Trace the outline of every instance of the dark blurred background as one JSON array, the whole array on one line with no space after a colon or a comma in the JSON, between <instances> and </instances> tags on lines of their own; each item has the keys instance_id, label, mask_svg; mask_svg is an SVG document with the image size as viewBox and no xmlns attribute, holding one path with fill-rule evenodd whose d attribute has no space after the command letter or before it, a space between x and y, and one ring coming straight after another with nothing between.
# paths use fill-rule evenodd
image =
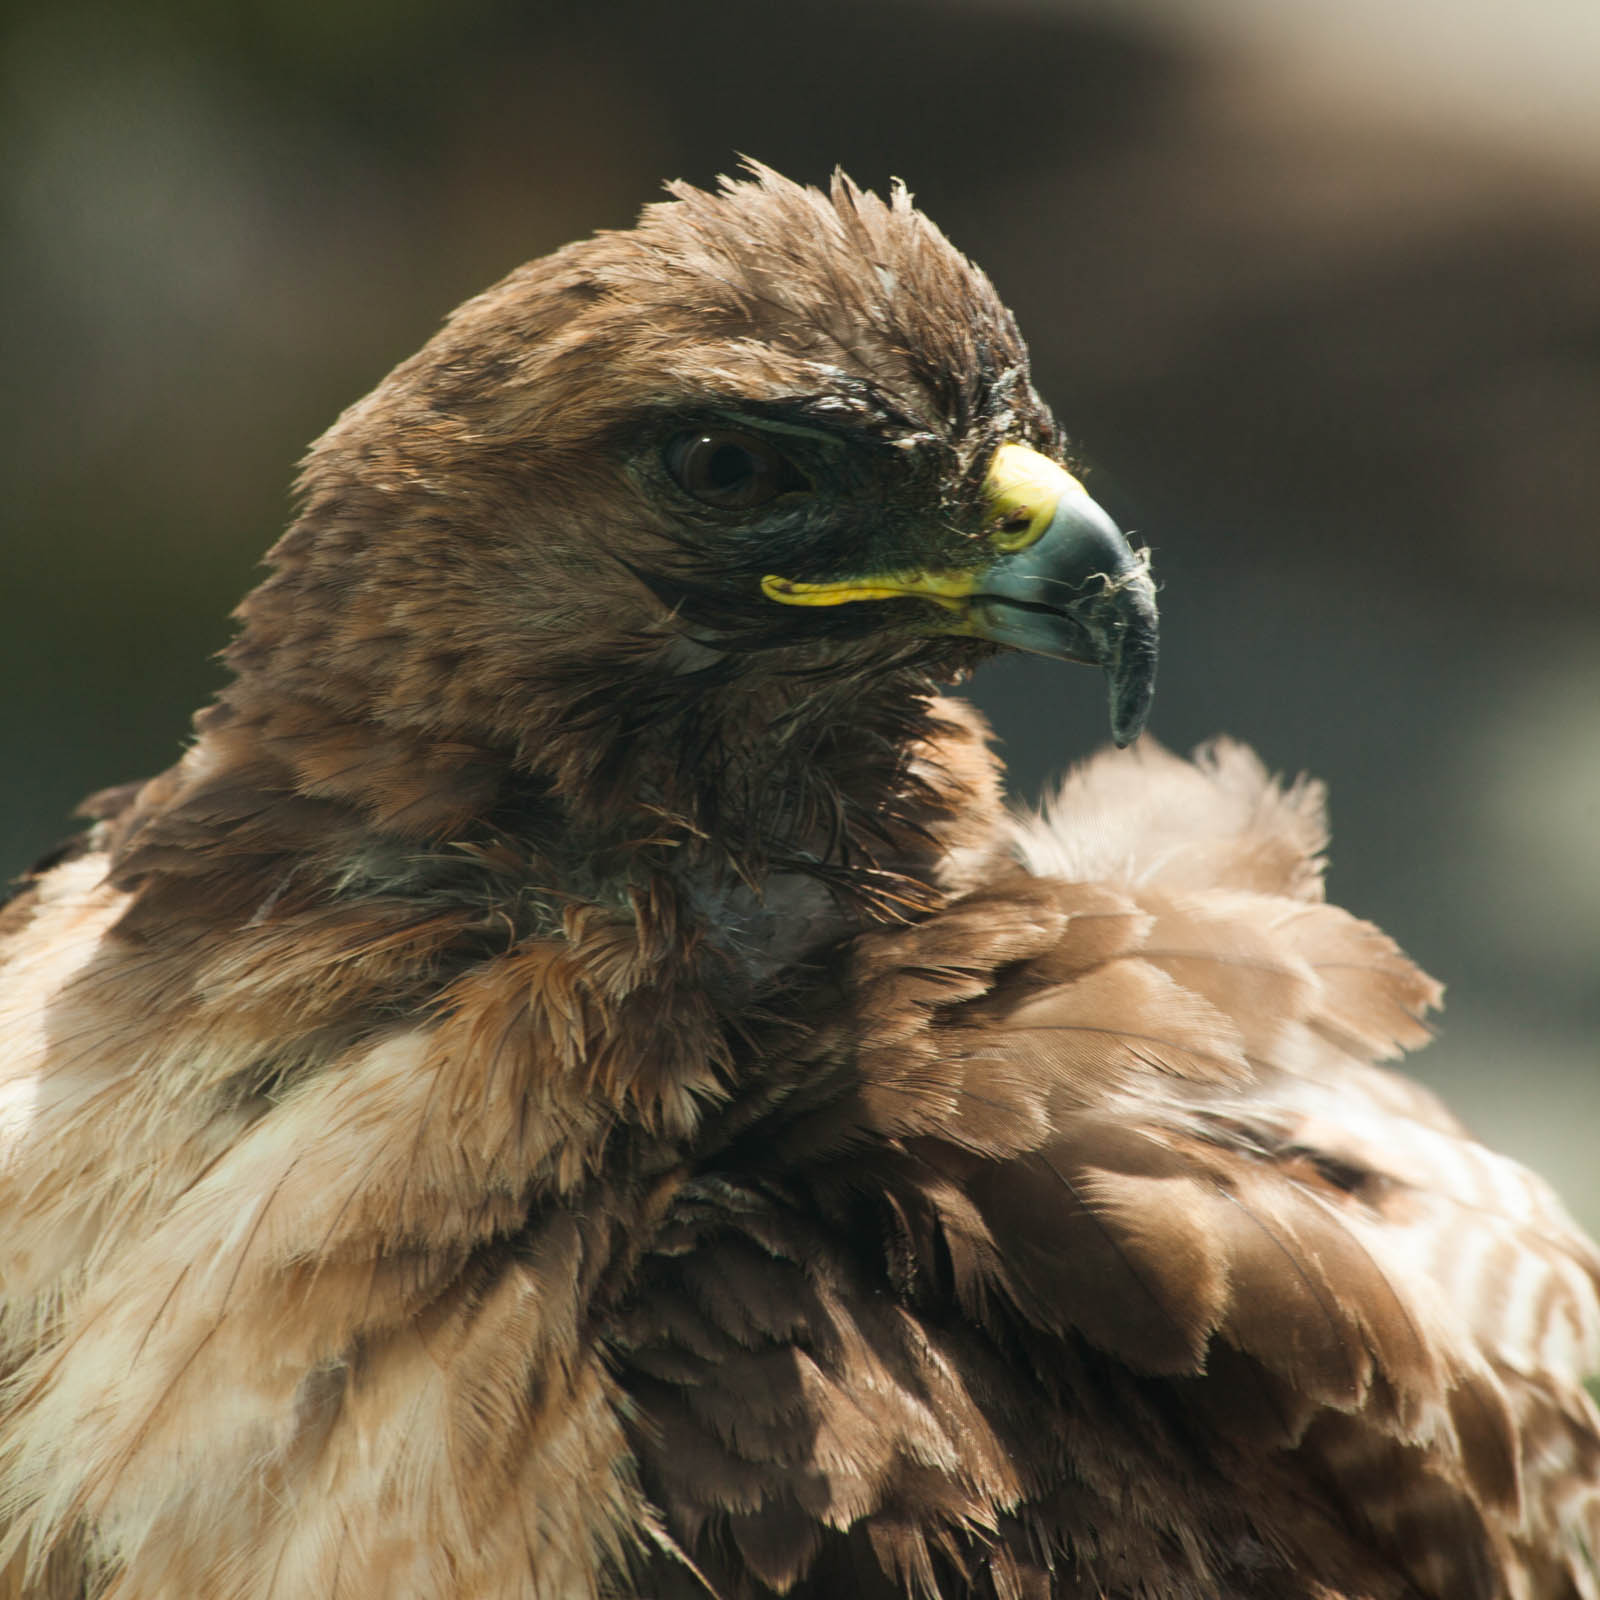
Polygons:
<instances>
[{"instance_id":1,"label":"dark blurred background","mask_svg":"<svg viewBox=\"0 0 1600 1600\"><path fill-rule=\"evenodd\" d=\"M874 187L902 175L946 232L987 267L1031 338L1040 386L1076 437L1099 497L1153 545L1164 590L1165 660L1154 731L1179 749L1221 730L1252 741L1272 768L1326 777L1335 819L1332 893L1393 931L1452 991L1439 1042L1417 1061L1484 1136L1550 1172L1592 1227L1600 1219L1600 94L1600 9L1585 0L1303 0L727 1L538 5L499 0L50 1L2 21L0 282L11 315L5 391L0 870L14 872L59 838L83 793L170 763L192 712L214 690L227 613L288 513L291 467L307 443L469 293L574 235L626 224L667 176L707 182L745 151L814 182L839 163ZM992 668L975 693L998 726L1021 797L1103 739L1104 707L1094 679L1019 658Z\"/></svg>"}]
</instances>

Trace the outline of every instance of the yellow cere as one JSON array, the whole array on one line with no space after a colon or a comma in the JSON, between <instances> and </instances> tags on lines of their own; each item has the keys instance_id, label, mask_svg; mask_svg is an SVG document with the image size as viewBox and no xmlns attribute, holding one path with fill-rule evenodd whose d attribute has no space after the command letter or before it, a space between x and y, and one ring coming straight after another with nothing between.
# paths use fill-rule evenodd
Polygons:
<instances>
[{"instance_id":1,"label":"yellow cere","mask_svg":"<svg viewBox=\"0 0 1600 1600\"><path fill-rule=\"evenodd\" d=\"M1008 442L997 450L986 478L985 489L990 542L1004 553L1025 549L1037 541L1048 528L1062 499L1071 495L1086 496L1083 486L1064 468L1028 446Z\"/></svg>"}]
</instances>

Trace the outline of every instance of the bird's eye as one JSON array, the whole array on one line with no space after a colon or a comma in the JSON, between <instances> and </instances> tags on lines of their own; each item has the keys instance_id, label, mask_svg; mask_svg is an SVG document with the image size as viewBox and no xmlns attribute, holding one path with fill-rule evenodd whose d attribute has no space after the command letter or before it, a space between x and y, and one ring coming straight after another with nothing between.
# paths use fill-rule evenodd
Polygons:
<instances>
[{"instance_id":1,"label":"bird's eye","mask_svg":"<svg viewBox=\"0 0 1600 1600\"><path fill-rule=\"evenodd\" d=\"M760 506L784 493L809 487L807 481L782 454L760 438L736 432L704 432L682 434L669 443L664 454L667 468L678 485L693 498L713 506L739 509Z\"/></svg>"}]
</instances>

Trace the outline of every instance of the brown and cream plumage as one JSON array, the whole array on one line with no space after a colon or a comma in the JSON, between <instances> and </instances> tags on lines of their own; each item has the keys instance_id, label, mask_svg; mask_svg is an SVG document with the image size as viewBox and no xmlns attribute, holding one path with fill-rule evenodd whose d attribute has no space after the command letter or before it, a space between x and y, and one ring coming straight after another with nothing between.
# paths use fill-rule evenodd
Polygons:
<instances>
[{"instance_id":1,"label":"brown and cream plumage","mask_svg":"<svg viewBox=\"0 0 1600 1600\"><path fill-rule=\"evenodd\" d=\"M1138 733L1153 674L1154 612L1145 568L1059 464L1063 446L994 290L898 192L885 204L839 179L826 197L761 170L525 267L464 308L312 449L297 518L241 612L230 683L170 772L97 798L93 831L0 911L0 1596L345 1600L605 1596L1515 1597L1600 1595L1600 1423L1580 1381L1600 1363L1596 1255L1536 1177L1476 1144L1427 1092L1373 1063L1422 1042L1435 989L1382 934L1322 901L1320 793L1278 786L1237 746L1181 761L1147 743L1088 762L1041 820L1007 815L981 726L936 686L1008 643L1105 665L1119 739Z\"/></svg>"}]
</instances>

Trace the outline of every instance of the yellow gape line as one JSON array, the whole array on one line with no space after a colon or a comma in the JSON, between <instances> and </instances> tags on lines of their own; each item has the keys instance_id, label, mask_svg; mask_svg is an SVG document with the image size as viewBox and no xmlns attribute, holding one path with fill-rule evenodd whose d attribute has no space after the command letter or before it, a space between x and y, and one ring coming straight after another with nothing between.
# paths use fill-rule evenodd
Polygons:
<instances>
[{"instance_id":1,"label":"yellow gape line","mask_svg":"<svg viewBox=\"0 0 1600 1600\"><path fill-rule=\"evenodd\" d=\"M859 601L914 596L930 599L953 610L962 609L962 600L975 592L980 572L909 572L876 575L838 582L800 582L769 574L761 579L762 592L770 599L789 605L830 606Z\"/></svg>"},{"instance_id":2,"label":"yellow gape line","mask_svg":"<svg viewBox=\"0 0 1600 1600\"><path fill-rule=\"evenodd\" d=\"M1026 445L1008 443L997 449L984 484L985 541L996 553L1007 554L1028 548L1044 535L1064 498L1088 498L1083 486L1062 467ZM824 606L914 596L931 600L951 611L965 610L963 602L978 592L982 571L916 569L899 572L867 574L835 581L805 582L769 574L760 581L765 597L787 605Z\"/></svg>"}]
</instances>

